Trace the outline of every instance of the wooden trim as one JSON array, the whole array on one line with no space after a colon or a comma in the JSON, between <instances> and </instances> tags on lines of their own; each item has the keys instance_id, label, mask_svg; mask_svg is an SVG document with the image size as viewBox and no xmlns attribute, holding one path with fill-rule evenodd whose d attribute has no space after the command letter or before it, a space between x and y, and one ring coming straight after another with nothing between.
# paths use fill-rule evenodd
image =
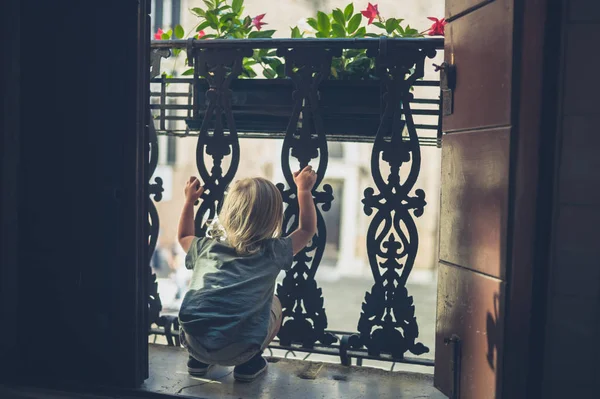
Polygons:
<instances>
[{"instance_id":1,"label":"wooden trim","mask_svg":"<svg viewBox=\"0 0 600 399\"><path fill-rule=\"evenodd\" d=\"M150 63L150 30L151 22L150 13L151 9L150 0L140 0L138 11L138 71L141 71L138 77L136 145L136 170L137 174L135 183L137 196L136 201L136 216L138 229L136 239L137 260L136 265L136 313L137 317L136 324L136 334L139 338L137 345L136 374L137 378L136 385L140 385L143 381L149 377L148 319L148 270L150 263L148 251L148 203L149 199L148 186L149 178L148 174L149 156L148 146L149 140L149 119L150 111L149 107L150 87L149 67Z\"/></svg>"},{"instance_id":2,"label":"wooden trim","mask_svg":"<svg viewBox=\"0 0 600 399\"><path fill-rule=\"evenodd\" d=\"M556 129L556 120L543 115L553 115L557 103L556 80L557 46L554 36L557 26L553 24L554 14L549 15L548 11L554 0L534 0L525 2L515 2L514 66L513 119L515 128L512 152L513 159L511 174L511 201L508 250L510 263L507 276L507 289L504 362L501 391L501 397L513 399L533 399L538 397L542 373L540 360L543 352L543 334L550 223L552 211L552 178L553 144L552 136Z\"/></svg>"},{"instance_id":3,"label":"wooden trim","mask_svg":"<svg viewBox=\"0 0 600 399\"><path fill-rule=\"evenodd\" d=\"M14 352L17 347L17 327L13 324L17 321L18 262L18 172L20 149L19 145L20 125L20 15L19 1L10 0L2 7L0 27L1 35L9 41L5 44L4 53L1 62L0 78L2 97L2 109L0 113L0 123L2 134L0 148L0 185L1 189L0 204L0 318L7 327L0 329L0 355L1 363L0 372L5 379L8 372L13 371L18 358Z\"/></svg>"}]
</instances>

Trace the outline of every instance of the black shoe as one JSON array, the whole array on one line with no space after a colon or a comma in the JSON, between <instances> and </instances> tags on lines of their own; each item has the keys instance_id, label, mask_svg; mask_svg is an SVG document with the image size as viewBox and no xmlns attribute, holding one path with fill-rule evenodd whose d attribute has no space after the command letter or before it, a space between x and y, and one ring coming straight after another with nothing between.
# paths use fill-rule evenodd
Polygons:
<instances>
[{"instance_id":1,"label":"black shoe","mask_svg":"<svg viewBox=\"0 0 600 399\"><path fill-rule=\"evenodd\" d=\"M190 356L187 363L188 371L188 373L191 375L195 377L202 377L206 375L211 366L211 365L203 363L197 360Z\"/></svg>"},{"instance_id":2,"label":"black shoe","mask_svg":"<svg viewBox=\"0 0 600 399\"><path fill-rule=\"evenodd\" d=\"M267 370L268 364L266 360L262 356L262 352L256 355L247 362L237 366L234 369L234 377L237 381L248 382L253 380L262 373Z\"/></svg>"}]
</instances>

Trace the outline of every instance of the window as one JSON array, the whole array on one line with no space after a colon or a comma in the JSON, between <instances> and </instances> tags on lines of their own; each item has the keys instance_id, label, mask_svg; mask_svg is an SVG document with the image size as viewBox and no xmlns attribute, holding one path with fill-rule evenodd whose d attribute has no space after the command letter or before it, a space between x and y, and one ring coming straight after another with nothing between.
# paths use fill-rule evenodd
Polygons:
<instances>
[{"instance_id":1,"label":"window","mask_svg":"<svg viewBox=\"0 0 600 399\"><path fill-rule=\"evenodd\" d=\"M152 35L160 28L166 31L173 28L177 25L181 23L181 0L152 0Z\"/></svg>"},{"instance_id":2,"label":"window","mask_svg":"<svg viewBox=\"0 0 600 399\"><path fill-rule=\"evenodd\" d=\"M170 166L172 166L176 164L177 158L177 138L173 136L168 136L167 138L166 159L166 164Z\"/></svg>"},{"instance_id":3,"label":"window","mask_svg":"<svg viewBox=\"0 0 600 399\"><path fill-rule=\"evenodd\" d=\"M330 142L329 141L328 146L329 157L339 159L344 157L344 150L343 143L339 142Z\"/></svg>"}]
</instances>

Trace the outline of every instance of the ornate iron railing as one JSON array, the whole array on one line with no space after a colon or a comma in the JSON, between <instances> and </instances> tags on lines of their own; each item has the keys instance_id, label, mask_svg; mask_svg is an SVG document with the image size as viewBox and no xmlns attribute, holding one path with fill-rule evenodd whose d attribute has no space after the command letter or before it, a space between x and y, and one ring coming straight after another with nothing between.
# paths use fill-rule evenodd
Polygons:
<instances>
[{"instance_id":1,"label":"ornate iron railing","mask_svg":"<svg viewBox=\"0 0 600 399\"><path fill-rule=\"evenodd\" d=\"M293 266L276 290L283 307L284 321L274 348L341 356L342 364L350 364L350 358L386 360L432 366L431 360L405 357L407 352L420 356L430 350L417 340L419 335L413 300L405 287L418 250L418 233L413 218L421 216L426 204L424 191L415 187L421 163L420 145L441 146L439 89L434 96L415 96L412 90L421 87L439 87L439 82L422 80L426 59L434 57L443 46L443 39L271 39L160 41L152 43L151 104L155 121L150 124L151 173L155 170L158 156L157 135L197 136L197 168L207 190L195 219L197 236L205 234L204 220L213 218L219 211L226 188L234 179L241 155L238 141L240 137L283 138L281 165L286 182L277 184L286 204L284 228L287 234L297 226L298 208L290 158L295 158L301 168L318 159L316 168L319 177L313 192L318 218L318 230L310 245L295 256ZM326 230L322 212L326 212L334 198L332 187L322 183L328 164L327 140L372 142L371 170L375 188L365 188L363 201L365 214L373 216L368 229L366 246L374 281L371 291L366 293L356 333L327 330L327 317L321 290L315 277L326 244ZM332 59L348 48L365 50L375 61L378 80L357 82L328 80ZM286 79L249 81L238 79L244 59L260 48L275 49L285 64ZM150 317L154 325L150 334L166 334L169 344L179 345L177 318L160 315L161 306L155 278L151 277ZM173 48L186 49L189 62L195 69L193 77L169 78L160 75L160 62ZM151 200L150 213L150 251L154 251L158 230L158 214ZM155 202L160 200L163 183L158 178L149 186ZM250 99L261 90L266 93L255 106ZM168 126L171 120L185 121L185 128ZM359 100L357 104L345 103L349 93ZM379 168L382 160L390 167L386 174ZM228 169L224 171L222 165L225 157L230 157ZM210 156L212 164L206 165L204 153ZM236 90L244 92L236 98Z\"/></svg>"}]
</instances>

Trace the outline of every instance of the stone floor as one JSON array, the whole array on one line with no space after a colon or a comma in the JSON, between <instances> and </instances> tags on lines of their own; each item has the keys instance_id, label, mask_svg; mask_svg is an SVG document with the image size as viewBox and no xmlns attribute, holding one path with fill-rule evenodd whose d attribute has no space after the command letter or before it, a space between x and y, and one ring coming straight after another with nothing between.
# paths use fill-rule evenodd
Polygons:
<instances>
[{"instance_id":1,"label":"stone floor","mask_svg":"<svg viewBox=\"0 0 600 399\"><path fill-rule=\"evenodd\" d=\"M318 284L322 289L328 320L328 329L340 331L356 332L365 292L370 291L373 283L371 278L362 278L338 277L326 267L321 267L317 273ZM434 278L417 280L410 278L407 286L409 295L413 296L415 307L415 313L419 327L419 341L429 348L430 352L419 356L428 360L434 358L436 302L437 283ZM177 315L180 301L174 300L175 287L173 282L168 279L159 279L159 291L163 300L163 314ZM433 373L432 367L404 365L396 364L394 370L408 371L420 373ZM391 363L365 360L364 364L368 366L390 369ZM311 355L309 360L320 361L339 362L339 359L323 355ZM167 343L163 337L152 337L150 342ZM298 352L294 354L288 353L287 357L303 358L306 354ZM285 352L275 352L276 355L284 356Z\"/></svg>"},{"instance_id":2,"label":"stone floor","mask_svg":"<svg viewBox=\"0 0 600 399\"><path fill-rule=\"evenodd\" d=\"M442 399L446 397L434 388L432 374L393 372L367 367L346 367L336 364L275 358L270 358L269 368L267 372L252 383L238 383L233 379L232 368L214 367L205 378L195 378L188 375L186 368L187 353L182 349L158 345L150 345L150 377L140 389L151 392L180 395L187 397L214 399L268 399L272 398L299 399L314 399L321 398L334 399L385 398L404 399Z\"/></svg>"}]
</instances>

